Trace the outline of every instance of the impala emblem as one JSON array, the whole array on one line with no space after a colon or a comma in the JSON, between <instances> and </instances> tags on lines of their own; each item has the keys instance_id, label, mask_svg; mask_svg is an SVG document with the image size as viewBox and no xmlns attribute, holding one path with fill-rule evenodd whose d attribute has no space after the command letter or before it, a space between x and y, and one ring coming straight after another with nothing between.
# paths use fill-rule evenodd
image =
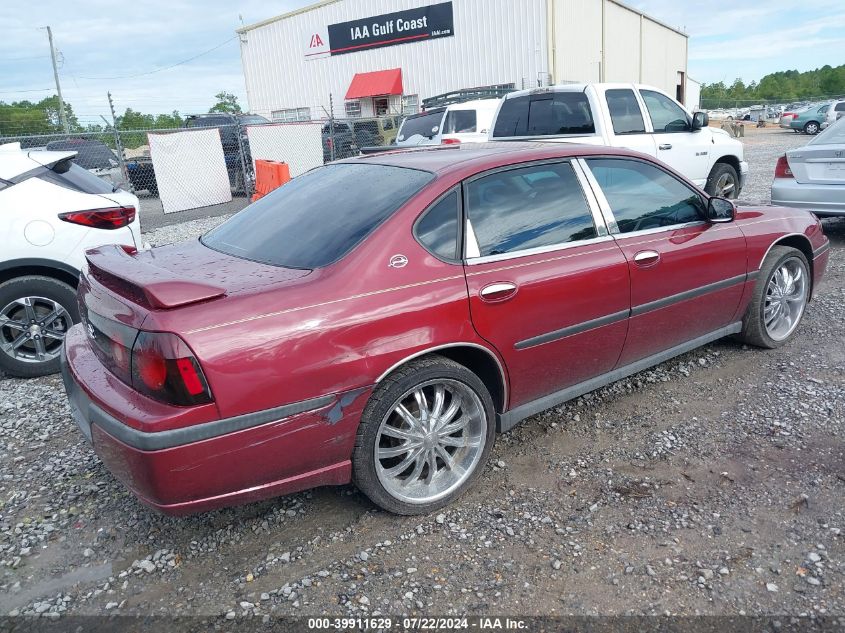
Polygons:
<instances>
[{"instance_id":1,"label":"impala emblem","mask_svg":"<svg viewBox=\"0 0 845 633\"><path fill-rule=\"evenodd\" d=\"M408 259L405 255L401 254L396 254L390 258L388 266L392 268L401 268L405 267L408 263Z\"/></svg>"}]
</instances>

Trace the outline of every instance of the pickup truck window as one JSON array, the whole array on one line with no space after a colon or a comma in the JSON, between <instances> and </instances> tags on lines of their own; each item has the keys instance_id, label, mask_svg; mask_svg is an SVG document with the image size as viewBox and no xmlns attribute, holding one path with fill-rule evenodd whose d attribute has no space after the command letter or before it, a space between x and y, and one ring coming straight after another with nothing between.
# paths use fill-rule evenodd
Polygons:
<instances>
[{"instance_id":1,"label":"pickup truck window","mask_svg":"<svg viewBox=\"0 0 845 633\"><path fill-rule=\"evenodd\" d=\"M618 135L629 134L645 133L645 126L639 104L632 89L610 89L605 92L605 96L613 127L614 133Z\"/></svg>"},{"instance_id":2,"label":"pickup truck window","mask_svg":"<svg viewBox=\"0 0 845 633\"><path fill-rule=\"evenodd\" d=\"M478 242L480 256L494 255L588 239L597 237L597 232L580 184L570 163L565 162L504 170L470 181L466 188L467 214Z\"/></svg>"},{"instance_id":3,"label":"pickup truck window","mask_svg":"<svg viewBox=\"0 0 845 633\"><path fill-rule=\"evenodd\" d=\"M666 172L645 162L625 159L592 158L585 160L608 201L621 233L673 226L702 220L704 216L704 206L700 195Z\"/></svg>"},{"instance_id":4,"label":"pickup truck window","mask_svg":"<svg viewBox=\"0 0 845 633\"><path fill-rule=\"evenodd\" d=\"M570 134L581 135L596 133L588 97L582 92L548 92L505 99L496 118L493 137L545 136Z\"/></svg>"},{"instance_id":5,"label":"pickup truck window","mask_svg":"<svg viewBox=\"0 0 845 633\"><path fill-rule=\"evenodd\" d=\"M686 112L671 99L660 93L649 90L639 90L650 115L655 133L669 133L691 131L691 123Z\"/></svg>"}]
</instances>

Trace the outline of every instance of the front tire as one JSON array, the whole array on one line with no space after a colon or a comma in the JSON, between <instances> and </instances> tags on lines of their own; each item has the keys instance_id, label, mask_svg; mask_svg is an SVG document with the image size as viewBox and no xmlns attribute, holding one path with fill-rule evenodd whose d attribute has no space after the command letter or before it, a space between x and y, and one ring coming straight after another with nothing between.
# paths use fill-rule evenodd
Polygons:
<instances>
[{"instance_id":1,"label":"front tire","mask_svg":"<svg viewBox=\"0 0 845 633\"><path fill-rule=\"evenodd\" d=\"M61 346L66 332L79 318L75 289L67 284L52 278L43 276L24 276L7 281L0 285L0 369L12 375L20 377L34 377L59 372Z\"/></svg>"},{"instance_id":2,"label":"front tire","mask_svg":"<svg viewBox=\"0 0 845 633\"><path fill-rule=\"evenodd\" d=\"M820 123L813 121L811 121L806 123L803 129L804 132L809 135L816 135L820 130Z\"/></svg>"},{"instance_id":3,"label":"front tire","mask_svg":"<svg viewBox=\"0 0 845 633\"><path fill-rule=\"evenodd\" d=\"M410 515L425 514L446 506L462 494L482 472L495 440L495 412L491 396L482 381L464 366L443 357L433 355L410 362L389 376L376 388L362 415L353 456L353 478L358 488L380 507L395 514Z\"/></svg>"},{"instance_id":4,"label":"front tire","mask_svg":"<svg viewBox=\"0 0 845 633\"><path fill-rule=\"evenodd\" d=\"M738 175L734 167L726 163L716 163L712 169L705 185L705 190L709 195L723 197L733 199L737 199L739 192L739 180Z\"/></svg>"},{"instance_id":5,"label":"front tire","mask_svg":"<svg viewBox=\"0 0 845 633\"><path fill-rule=\"evenodd\" d=\"M761 266L759 279L750 304L743 319L743 328L739 337L742 341L760 347L771 349L784 345L794 334L802 318L809 298L811 281L807 260L802 252L794 248L783 246L776 246L772 248Z\"/></svg>"}]
</instances>

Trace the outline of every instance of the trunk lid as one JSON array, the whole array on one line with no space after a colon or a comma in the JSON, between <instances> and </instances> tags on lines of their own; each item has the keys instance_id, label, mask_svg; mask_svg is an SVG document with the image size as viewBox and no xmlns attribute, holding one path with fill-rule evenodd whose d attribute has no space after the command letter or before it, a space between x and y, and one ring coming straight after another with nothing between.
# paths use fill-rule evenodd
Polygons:
<instances>
[{"instance_id":1,"label":"trunk lid","mask_svg":"<svg viewBox=\"0 0 845 633\"><path fill-rule=\"evenodd\" d=\"M845 185L845 145L809 145L804 147L788 151L787 158L790 167L797 182L802 183L827 184L840 184Z\"/></svg>"}]
</instances>

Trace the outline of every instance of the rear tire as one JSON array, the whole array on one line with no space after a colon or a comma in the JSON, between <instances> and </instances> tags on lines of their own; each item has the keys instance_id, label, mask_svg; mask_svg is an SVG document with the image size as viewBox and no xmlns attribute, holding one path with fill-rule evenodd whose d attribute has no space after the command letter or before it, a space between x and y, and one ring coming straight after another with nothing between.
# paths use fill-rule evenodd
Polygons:
<instances>
[{"instance_id":1,"label":"rear tire","mask_svg":"<svg viewBox=\"0 0 845 633\"><path fill-rule=\"evenodd\" d=\"M810 293L811 283L808 263L803 253L797 249L785 246L775 246L770 251L762 265L752 299L743 319L743 327L738 339L748 344L769 349L780 347L792 338L803 317ZM789 274L788 278L783 276L783 271Z\"/></svg>"},{"instance_id":2,"label":"rear tire","mask_svg":"<svg viewBox=\"0 0 845 633\"><path fill-rule=\"evenodd\" d=\"M805 124L803 130L806 134L811 135L816 135L820 130L820 124L814 121L810 121Z\"/></svg>"},{"instance_id":3,"label":"rear tire","mask_svg":"<svg viewBox=\"0 0 845 633\"><path fill-rule=\"evenodd\" d=\"M26 276L13 279L0 284L0 369L12 375L20 377L34 377L59 372L61 347L64 335L73 324L79 322L79 315L75 289L66 283L44 276Z\"/></svg>"},{"instance_id":4,"label":"rear tire","mask_svg":"<svg viewBox=\"0 0 845 633\"><path fill-rule=\"evenodd\" d=\"M705 190L709 195L736 199L739 192L739 177L734 167L726 163L716 163L713 167L708 178L705 186Z\"/></svg>"},{"instance_id":5,"label":"rear tire","mask_svg":"<svg viewBox=\"0 0 845 633\"><path fill-rule=\"evenodd\" d=\"M443 357L433 355L410 362L393 373L377 386L363 412L353 453L353 479L358 488L376 504L387 511L404 515L426 514L449 504L462 494L482 472L495 440L495 412L492 398L482 381L464 366Z\"/></svg>"}]
</instances>

